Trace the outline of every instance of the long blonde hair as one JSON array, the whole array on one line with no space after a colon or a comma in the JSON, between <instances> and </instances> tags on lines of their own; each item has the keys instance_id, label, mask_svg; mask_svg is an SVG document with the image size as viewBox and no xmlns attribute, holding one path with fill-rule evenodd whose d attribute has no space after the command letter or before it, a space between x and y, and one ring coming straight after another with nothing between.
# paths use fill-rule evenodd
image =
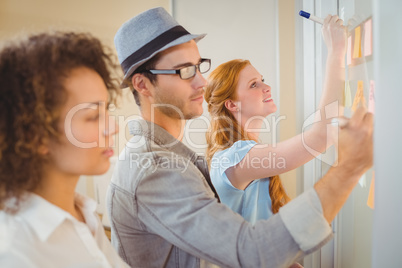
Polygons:
<instances>
[{"instance_id":1,"label":"long blonde hair","mask_svg":"<svg viewBox=\"0 0 402 268\"><path fill-rule=\"evenodd\" d=\"M236 141L243 140L251 140L258 141L250 137L233 115L225 106L225 101L229 99L234 100L238 99L236 90L240 73L246 66L252 64L247 60L236 59L227 62L220 65L210 74L208 84L205 91L205 99L208 104L208 108L211 118L211 122L208 130L206 134L206 139L208 146L206 152L206 158L210 167L213 155L219 150L223 150L232 146ZM272 209L273 213L277 213L280 207L287 203L290 199L286 193L278 175L270 177L269 193L272 203Z\"/></svg>"}]
</instances>

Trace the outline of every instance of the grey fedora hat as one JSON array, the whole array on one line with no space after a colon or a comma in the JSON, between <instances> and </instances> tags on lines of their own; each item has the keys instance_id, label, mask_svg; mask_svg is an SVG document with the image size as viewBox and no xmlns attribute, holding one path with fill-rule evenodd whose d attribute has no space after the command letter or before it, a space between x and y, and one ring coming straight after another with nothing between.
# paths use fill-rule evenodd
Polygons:
<instances>
[{"instance_id":1,"label":"grey fedora hat","mask_svg":"<svg viewBox=\"0 0 402 268\"><path fill-rule=\"evenodd\" d=\"M119 61L124 73L124 80L131 76L138 67L145 62L150 59L158 53L174 46L193 40L197 41L203 38L206 34L195 35L191 34L186 30L162 7L157 7L143 12L124 23L117 32L115 36L114 41L118 56ZM122 87L128 86L123 82Z\"/></svg>"}]
</instances>

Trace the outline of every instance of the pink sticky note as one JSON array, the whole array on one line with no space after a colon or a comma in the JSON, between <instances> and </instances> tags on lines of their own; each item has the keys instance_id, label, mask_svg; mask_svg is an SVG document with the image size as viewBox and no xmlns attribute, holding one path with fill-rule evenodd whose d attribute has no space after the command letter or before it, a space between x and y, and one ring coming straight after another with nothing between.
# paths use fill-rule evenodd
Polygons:
<instances>
[{"instance_id":1,"label":"pink sticky note","mask_svg":"<svg viewBox=\"0 0 402 268\"><path fill-rule=\"evenodd\" d=\"M347 57L347 65L350 65L352 60L352 36L349 36L348 39Z\"/></svg>"},{"instance_id":2,"label":"pink sticky note","mask_svg":"<svg viewBox=\"0 0 402 268\"><path fill-rule=\"evenodd\" d=\"M364 25L364 56L368 56L372 54L372 19L369 19Z\"/></svg>"},{"instance_id":3,"label":"pink sticky note","mask_svg":"<svg viewBox=\"0 0 402 268\"><path fill-rule=\"evenodd\" d=\"M372 80L370 80L370 85L369 98L368 111L374 114L375 110L375 82Z\"/></svg>"}]
</instances>

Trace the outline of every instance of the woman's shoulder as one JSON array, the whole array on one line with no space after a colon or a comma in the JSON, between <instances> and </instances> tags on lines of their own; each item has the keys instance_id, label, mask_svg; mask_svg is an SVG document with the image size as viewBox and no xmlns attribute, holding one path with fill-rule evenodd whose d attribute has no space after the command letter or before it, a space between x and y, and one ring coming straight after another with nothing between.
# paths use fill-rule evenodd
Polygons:
<instances>
[{"instance_id":1,"label":"woman's shoulder","mask_svg":"<svg viewBox=\"0 0 402 268\"><path fill-rule=\"evenodd\" d=\"M227 169L236 165L242 161L246 157L248 152L258 143L252 140L240 140L235 142L232 146L224 150L215 153L211 161L211 170L215 170L222 175Z\"/></svg>"},{"instance_id":2,"label":"woman's shoulder","mask_svg":"<svg viewBox=\"0 0 402 268\"><path fill-rule=\"evenodd\" d=\"M14 252L19 252L19 250L16 251L15 246L15 240L21 238L22 236L27 230L20 219L18 214L13 214L6 212L3 209L0 213L0 260L4 260L4 258L9 257ZM2 261L0 261L0 267L2 267Z\"/></svg>"},{"instance_id":3,"label":"woman's shoulder","mask_svg":"<svg viewBox=\"0 0 402 268\"><path fill-rule=\"evenodd\" d=\"M233 155L237 152L241 152L244 151L248 152L251 148L258 144L258 143L253 140L239 140L229 147L218 152L214 154L214 157L221 157L227 155Z\"/></svg>"}]
</instances>

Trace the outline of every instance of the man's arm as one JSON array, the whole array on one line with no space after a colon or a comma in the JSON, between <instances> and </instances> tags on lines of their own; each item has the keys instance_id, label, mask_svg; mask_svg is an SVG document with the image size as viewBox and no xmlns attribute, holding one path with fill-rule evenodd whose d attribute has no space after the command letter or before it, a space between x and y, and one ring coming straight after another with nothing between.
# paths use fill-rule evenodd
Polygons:
<instances>
[{"instance_id":1,"label":"man's arm","mask_svg":"<svg viewBox=\"0 0 402 268\"><path fill-rule=\"evenodd\" d=\"M216 264L222 267L288 267L301 257L316 250L327 242L332 236L331 228L323 216L320 201L314 189L311 189L286 205L287 209L282 213L276 214L269 219L259 221L253 225L244 220L241 216L223 204L218 203L199 171L194 167L189 167L183 172L184 168L178 165L176 170L171 168L159 168L145 175L138 186L135 198L138 210L138 215L145 232L157 235L169 243L192 255ZM290 230L290 223L297 223L297 228ZM294 232L301 235L294 237ZM286 214L286 220L281 216Z\"/></svg>"},{"instance_id":2,"label":"man's arm","mask_svg":"<svg viewBox=\"0 0 402 268\"><path fill-rule=\"evenodd\" d=\"M339 141L339 165L333 168L311 189L294 199L268 220L260 220L253 226L226 206L217 202L212 192L196 167L176 165L176 169L160 167L145 175L139 183L135 196L138 209L138 216L145 231L156 234L189 254L224 267L288 267L298 259L320 248L332 237L332 231L329 225L345 201L360 177L372 165L372 116L359 109L345 128L341 130Z\"/></svg>"},{"instance_id":3,"label":"man's arm","mask_svg":"<svg viewBox=\"0 0 402 268\"><path fill-rule=\"evenodd\" d=\"M372 140L373 128L373 114L369 113L363 108L358 108L345 127L341 129L339 135L338 158L338 166L332 167L322 179L316 183L314 187L320 199L322 205L324 216L330 224L345 202L360 178L373 164L373 144Z\"/></svg>"}]
</instances>

